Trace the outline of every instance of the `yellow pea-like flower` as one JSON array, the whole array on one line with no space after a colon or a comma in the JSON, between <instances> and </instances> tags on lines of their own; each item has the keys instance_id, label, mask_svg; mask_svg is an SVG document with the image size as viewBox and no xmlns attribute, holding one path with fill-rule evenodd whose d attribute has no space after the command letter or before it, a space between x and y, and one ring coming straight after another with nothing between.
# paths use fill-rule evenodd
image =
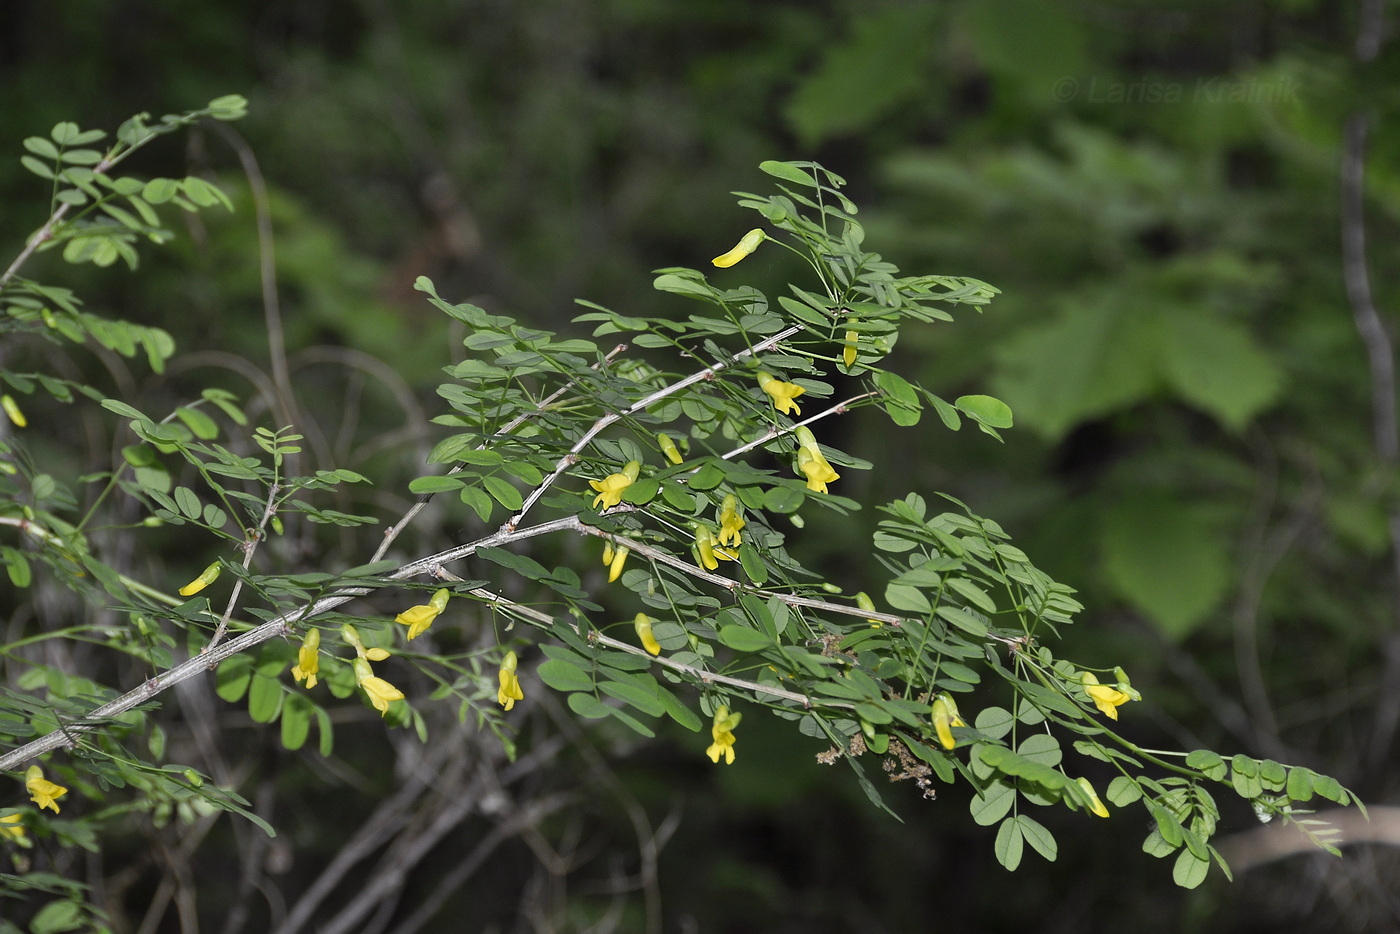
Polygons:
<instances>
[{"instance_id":1,"label":"yellow pea-like flower","mask_svg":"<svg viewBox=\"0 0 1400 934\"><path fill-rule=\"evenodd\" d=\"M712 743L705 752L712 762L717 764L722 756L727 764L733 764L735 757L734 745L736 740L733 730L739 724L742 714L731 713L726 706L718 706L714 712L712 726Z\"/></svg>"},{"instance_id":2,"label":"yellow pea-like flower","mask_svg":"<svg viewBox=\"0 0 1400 934\"><path fill-rule=\"evenodd\" d=\"M298 662L291 670L296 682L305 680L307 689L311 689L316 685L319 671L319 656L320 630L312 626L304 636L303 643L298 652Z\"/></svg>"},{"instance_id":3,"label":"yellow pea-like flower","mask_svg":"<svg viewBox=\"0 0 1400 934\"><path fill-rule=\"evenodd\" d=\"M503 659L498 674L499 679L498 702L505 710L510 711L517 700L523 700L524 696L516 674L518 659L515 651L509 651Z\"/></svg>"},{"instance_id":4,"label":"yellow pea-like flower","mask_svg":"<svg viewBox=\"0 0 1400 934\"><path fill-rule=\"evenodd\" d=\"M843 352L843 362L848 367L852 366L856 361L858 353L858 341L859 335L857 331L848 329L845 333Z\"/></svg>"},{"instance_id":5,"label":"yellow pea-like flower","mask_svg":"<svg viewBox=\"0 0 1400 934\"><path fill-rule=\"evenodd\" d=\"M1118 707L1132 700L1141 699L1135 690L1121 690L1125 685L1104 685L1099 683L1096 676L1087 671L1080 673L1080 680L1089 696L1099 710L1105 715L1114 720L1118 719Z\"/></svg>"},{"instance_id":6,"label":"yellow pea-like flower","mask_svg":"<svg viewBox=\"0 0 1400 934\"><path fill-rule=\"evenodd\" d=\"M593 508L604 510L620 504L623 491L635 482L640 473L640 463L634 460L627 463L621 472L611 474L601 480L590 480L589 484L598 493L593 502Z\"/></svg>"},{"instance_id":7,"label":"yellow pea-like flower","mask_svg":"<svg viewBox=\"0 0 1400 934\"><path fill-rule=\"evenodd\" d=\"M441 588L434 593L428 604L411 607L396 616L395 622L411 627L406 638L411 641L430 627L440 613L444 610L450 595L449 589Z\"/></svg>"},{"instance_id":8,"label":"yellow pea-like flower","mask_svg":"<svg viewBox=\"0 0 1400 934\"><path fill-rule=\"evenodd\" d=\"M384 679L374 675L367 657L369 653L357 658L352 663L358 686L365 692L373 707L380 712L382 716L386 715L390 704L405 697L401 691Z\"/></svg>"},{"instance_id":9,"label":"yellow pea-like flower","mask_svg":"<svg viewBox=\"0 0 1400 934\"><path fill-rule=\"evenodd\" d=\"M719 544L736 547L741 544L741 531L747 524L740 513L736 496L732 494L726 496L722 503L719 515L720 527L718 538Z\"/></svg>"},{"instance_id":10,"label":"yellow pea-like flower","mask_svg":"<svg viewBox=\"0 0 1400 934\"><path fill-rule=\"evenodd\" d=\"M761 390L770 397L775 408L783 414L801 414L801 410L794 400L805 392L804 388L790 382L780 381L765 371L759 371L756 376Z\"/></svg>"},{"instance_id":11,"label":"yellow pea-like flower","mask_svg":"<svg viewBox=\"0 0 1400 934\"><path fill-rule=\"evenodd\" d=\"M197 594L216 580L220 575L222 567L220 562L216 561L208 565L198 577L179 589L178 593L183 596L191 596Z\"/></svg>"},{"instance_id":12,"label":"yellow pea-like flower","mask_svg":"<svg viewBox=\"0 0 1400 934\"><path fill-rule=\"evenodd\" d=\"M38 805L40 809L49 808L58 814L60 810L56 802L58 798L66 794L68 789L46 779L43 775L42 769L37 764L29 767L26 773L25 786L31 796L31 800Z\"/></svg>"},{"instance_id":13,"label":"yellow pea-like flower","mask_svg":"<svg viewBox=\"0 0 1400 934\"><path fill-rule=\"evenodd\" d=\"M718 561L715 555L715 544L713 530L703 522L696 525L695 536L695 548L701 564L705 569L712 571L718 569Z\"/></svg>"},{"instance_id":14,"label":"yellow pea-like flower","mask_svg":"<svg viewBox=\"0 0 1400 934\"><path fill-rule=\"evenodd\" d=\"M940 744L946 749L952 750L958 744L951 731L952 727L963 727L967 725L960 716L956 704L951 696L946 693L940 693L935 698L931 707L931 714Z\"/></svg>"},{"instance_id":15,"label":"yellow pea-like flower","mask_svg":"<svg viewBox=\"0 0 1400 934\"><path fill-rule=\"evenodd\" d=\"M654 636L652 627L653 622L645 613L637 613L634 622L634 627L639 640L646 651L654 656L660 655L662 648Z\"/></svg>"},{"instance_id":16,"label":"yellow pea-like flower","mask_svg":"<svg viewBox=\"0 0 1400 934\"><path fill-rule=\"evenodd\" d=\"M620 546L616 548L609 564L608 582L615 582L620 576L624 568L627 558L630 553L630 548L626 546Z\"/></svg>"},{"instance_id":17,"label":"yellow pea-like flower","mask_svg":"<svg viewBox=\"0 0 1400 934\"><path fill-rule=\"evenodd\" d=\"M755 228L746 233L732 249L712 259L712 264L717 267L725 268L733 266L752 253L767 237L762 229Z\"/></svg>"},{"instance_id":18,"label":"yellow pea-like flower","mask_svg":"<svg viewBox=\"0 0 1400 934\"><path fill-rule=\"evenodd\" d=\"M840 478L825 458L811 431L804 426L799 426L794 433L800 445L798 452L797 468L807 479L807 487L814 492L828 493L827 484Z\"/></svg>"}]
</instances>

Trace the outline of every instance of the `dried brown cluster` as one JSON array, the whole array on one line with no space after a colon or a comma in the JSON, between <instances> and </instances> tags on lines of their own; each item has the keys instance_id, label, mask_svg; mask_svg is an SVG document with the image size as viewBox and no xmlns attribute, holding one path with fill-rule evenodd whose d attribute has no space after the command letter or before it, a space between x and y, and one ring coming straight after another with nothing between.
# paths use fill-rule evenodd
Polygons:
<instances>
[{"instance_id":1,"label":"dried brown cluster","mask_svg":"<svg viewBox=\"0 0 1400 934\"><path fill-rule=\"evenodd\" d=\"M936 790L930 778L932 771L930 767L915 757L906 746L897 740L892 739L889 743L887 754L883 760L882 766L889 775L890 781L913 780L922 793L925 799L932 800L936 797Z\"/></svg>"}]
</instances>

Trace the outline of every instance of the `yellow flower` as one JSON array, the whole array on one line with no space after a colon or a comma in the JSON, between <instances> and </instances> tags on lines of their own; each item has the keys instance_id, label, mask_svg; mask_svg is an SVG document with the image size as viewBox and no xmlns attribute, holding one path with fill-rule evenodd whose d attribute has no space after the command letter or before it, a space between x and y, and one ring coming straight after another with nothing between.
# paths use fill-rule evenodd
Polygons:
<instances>
[{"instance_id":1,"label":"yellow flower","mask_svg":"<svg viewBox=\"0 0 1400 934\"><path fill-rule=\"evenodd\" d=\"M761 229L755 228L744 235L735 247L711 261L714 266L724 268L731 267L752 253L760 243L767 239L766 235Z\"/></svg>"},{"instance_id":2,"label":"yellow flower","mask_svg":"<svg viewBox=\"0 0 1400 934\"><path fill-rule=\"evenodd\" d=\"M807 479L807 487L814 492L828 493L827 484L841 478L826 460L812 433L804 426L800 426L794 431L800 445L798 452L797 468Z\"/></svg>"},{"instance_id":3,"label":"yellow flower","mask_svg":"<svg viewBox=\"0 0 1400 934\"><path fill-rule=\"evenodd\" d=\"M518 660L515 651L509 651L503 659L499 671L499 687L497 700L508 712L517 700L523 700L524 696L516 674Z\"/></svg>"},{"instance_id":4,"label":"yellow flower","mask_svg":"<svg viewBox=\"0 0 1400 934\"><path fill-rule=\"evenodd\" d=\"M449 598L449 591L445 587L435 591L428 604L414 606L397 615L394 621L410 627L407 637L410 641L428 629L440 613L444 610Z\"/></svg>"},{"instance_id":5,"label":"yellow flower","mask_svg":"<svg viewBox=\"0 0 1400 934\"><path fill-rule=\"evenodd\" d=\"M951 731L953 727L963 727L967 725L962 719L953 698L948 693L939 693L932 702L931 713L937 735L942 746L950 750L956 747L957 741Z\"/></svg>"},{"instance_id":6,"label":"yellow flower","mask_svg":"<svg viewBox=\"0 0 1400 934\"><path fill-rule=\"evenodd\" d=\"M764 371L759 371L756 376L761 390L771 398L774 406L780 413L801 415L800 407L794 402L795 398L805 392L804 388L793 383L778 380L770 374Z\"/></svg>"},{"instance_id":7,"label":"yellow flower","mask_svg":"<svg viewBox=\"0 0 1400 934\"><path fill-rule=\"evenodd\" d=\"M1079 777L1076 782L1090 798L1091 803L1089 807L1090 813L1103 818L1109 817L1110 813L1097 794L1092 785L1087 778Z\"/></svg>"},{"instance_id":8,"label":"yellow flower","mask_svg":"<svg viewBox=\"0 0 1400 934\"><path fill-rule=\"evenodd\" d=\"M638 639L647 652L655 656L660 654L662 648L652 632L652 621L645 613L638 613L635 618L634 625Z\"/></svg>"},{"instance_id":9,"label":"yellow flower","mask_svg":"<svg viewBox=\"0 0 1400 934\"><path fill-rule=\"evenodd\" d=\"M854 330L846 330L845 335L843 353L843 362L848 367L852 366L857 358L859 333Z\"/></svg>"},{"instance_id":10,"label":"yellow flower","mask_svg":"<svg viewBox=\"0 0 1400 934\"><path fill-rule=\"evenodd\" d=\"M13 424L18 427L23 428L27 426L27 420L23 413L14 399L8 393L0 397L0 406Z\"/></svg>"},{"instance_id":11,"label":"yellow flower","mask_svg":"<svg viewBox=\"0 0 1400 934\"><path fill-rule=\"evenodd\" d=\"M390 704L395 701L403 699L405 695L386 680L374 675L368 660L363 657L354 659L353 666L358 686L364 690L374 708L380 712L381 716L386 715Z\"/></svg>"},{"instance_id":12,"label":"yellow flower","mask_svg":"<svg viewBox=\"0 0 1400 934\"><path fill-rule=\"evenodd\" d=\"M210 564L198 577L179 589L178 593L183 596L191 596L197 594L217 579L221 572L221 563L217 561Z\"/></svg>"},{"instance_id":13,"label":"yellow flower","mask_svg":"<svg viewBox=\"0 0 1400 934\"><path fill-rule=\"evenodd\" d=\"M297 682L306 681L305 688L310 689L316 685L319 668L319 656L320 630L312 626L305 634L303 644L298 651L298 663L290 670Z\"/></svg>"},{"instance_id":14,"label":"yellow flower","mask_svg":"<svg viewBox=\"0 0 1400 934\"><path fill-rule=\"evenodd\" d=\"M746 524L739 511L736 497L732 494L725 496L720 510L719 519L721 527L718 536L718 540L721 545L729 545L737 547L741 544L741 531Z\"/></svg>"},{"instance_id":15,"label":"yellow flower","mask_svg":"<svg viewBox=\"0 0 1400 934\"><path fill-rule=\"evenodd\" d=\"M51 808L56 814L60 810L55 800L66 794L68 789L44 778L41 768L37 764L27 768L25 786L31 796L31 800L38 805L40 809Z\"/></svg>"},{"instance_id":16,"label":"yellow flower","mask_svg":"<svg viewBox=\"0 0 1400 934\"><path fill-rule=\"evenodd\" d=\"M681 464L683 460L683 456L672 439L666 433L659 433L656 437L661 450L666 459L672 463L677 465Z\"/></svg>"},{"instance_id":17,"label":"yellow flower","mask_svg":"<svg viewBox=\"0 0 1400 934\"><path fill-rule=\"evenodd\" d=\"M626 546L618 546L609 563L608 582L614 582L620 577L626 562L627 558L630 553L630 548Z\"/></svg>"},{"instance_id":18,"label":"yellow flower","mask_svg":"<svg viewBox=\"0 0 1400 934\"><path fill-rule=\"evenodd\" d=\"M0 818L0 839L13 841L27 846L27 832L22 823L22 815L17 813Z\"/></svg>"},{"instance_id":19,"label":"yellow flower","mask_svg":"<svg viewBox=\"0 0 1400 934\"><path fill-rule=\"evenodd\" d=\"M1121 684L1114 686L1100 684L1095 676L1089 672L1082 672L1079 677L1090 698L1103 714L1114 720L1118 719L1117 707L1131 700L1140 699L1139 695L1128 686L1128 690L1121 690L1125 685Z\"/></svg>"},{"instance_id":20,"label":"yellow flower","mask_svg":"<svg viewBox=\"0 0 1400 934\"><path fill-rule=\"evenodd\" d=\"M602 480L589 480L590 486L598 493L592 504L594 509L598 509L601 502L603 511L621 503L622 492L636 480L640 471L640 463L634 460L627 463L621 472L611 474Z\"/></svg>"},{"instance_id":21,"label":"yellow flower","mask_svg":"<svg viewBox=\"0 0 1400 934\"><path fill-rule=\"evenodd\" d=\"M742 715L737 713L731 714L726 706L718 706L713 714L712 733L713 743L707 748L706 753L713 763L718 763L722 755L726 764L732 764L735 758L734 744L736 739L732 731L739 724Z\"/></svg>"},{"instance_id":22,"label":"yellow flower","mask_svg":"<svg viewBox=\"0 0 1400 934\"><path fill-rule=\"evenodd\" d=\"M714 535L713 530L707 525L703 523L698 523L695 532L695 548L700 564L706 569L712 571L718 569L718 561L716 557Z\"/></svg>"}]
</instances>

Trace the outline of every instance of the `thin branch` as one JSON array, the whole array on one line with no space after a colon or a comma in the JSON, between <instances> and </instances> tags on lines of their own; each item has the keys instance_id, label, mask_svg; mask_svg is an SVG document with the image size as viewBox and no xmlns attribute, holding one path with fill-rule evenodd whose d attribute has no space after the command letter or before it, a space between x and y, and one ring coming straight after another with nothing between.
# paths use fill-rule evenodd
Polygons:
<instances>
[{"instance_id":1,"label":"thin branch","mask_svg":"<svg viewBox=\"0 0 1400 934\"><path fill-rule=\"evenodd\" d=\"M1369 116L1355 113L1348 120L1345 128L1341 170L1342 222L1341 236L1344 282L1357 330L1365 346L1370 370L1372 406L1372 434L1377 456L1385 464L1392 465L1400 460L1400 431L1397 427L1395 366L1393 340L1386 330L1374 303L1366 254L1364 204L1365 151L1369 129Z\"/></svg>"},{"instance_id":2,"label":"thin branch","mask_svg":"<svg viewBox=\"0 0 1400 934\"><path fill-rule=\"evenodd\" d=\"M69 201L59 205L44 224L26 243L24 248L0 278L0 290L10 281L24 264L42 245L53 237L55 231L73 205ZM123 154L111 154L92 167L92 171L97 175L104 174L133 151L134 147Z\"/></svg>"},{"instance_id":3,"label":"thin branch","mask_svg":"<svg viewBox=\"0 0 1400 934\"><path fill-rule=\"evenodd\" d=\"M522 506L506 523L505 528L514 527L555 482L564 473L579 460L579 454L598 434L617 421L642 410L698 382L713 379L715 375L745 358L759 353L804 330L804 326L794 324L756 344L652 393L623 410L609 413L601 417L572 445L553 470L526 498Z\"/></svg>"},{"instance_id":4,"label":"thin branch","mask_svg":"<svg viewBox=\"0 0 1400 934\"><path fill-rule=\"evenodd\" d=\"M721 458L727 460L739 456L795 431L799 427L807 426L832 415L846 414L851 405L866 399L879 397L880 392L870 391L851 397L788 427L780 428L776 425L771 425L765 433L759 438L723 454Z\"/></svg>"},{"instance_id":5,"label":"thin branch","mask_svg":"<svg viewBox=\"0 0 1400 934\"><path fill-rule=\"evenodd\" d=\"M368 563L373 563L381 559L393 542L427 505L435 494L430 493L422 496L405 514L396 524L385 532L383 539ZM576 381L571 380L539 402L534 410L517 416L492 435L493 439L509 434L522 424L535 417L576 385ZM593 365L589 369L597 370L628 349L628 344L618 344L600 362ZM451 476L464 470L466 465L458 464L448 471L447 476ZM477 447L482 450L486 445L486 441Z\"/></svg>"},{"instance_id":6,"label":"thin branch","mask_svg":"<svg viewBox=\"0 0 1400 934\"><path fill-rule=\"evenodd\" d=\"M193 121L194 117L186 117L176 122L156 127L146 127L146 136L132 143L116 142L100 161L92 166L91 171L95 174L104 174L143 147L165 133L170 132ZM54 232L72 207L70 203L65 202L56 208L42 227L29 239L21 252L0 277L0 289L4 288L28 260L42 245L53 237ZM210 113L206 109L203 114Z\"/></svg>"},{"instance_id":7,"label":"thin branch","mask_svg":"<svg viewBox=\"0 0 1400 934\"><path fill-rule=\"evenodd\" d=\"M243 546L244 555L242 566L245 571L250 567L254 554L265 535L266 527L276 508L276 497L282 488L279 483L270 484L263 514L257 526ZM221 641L243 586L243 579L239 578L235 583L214 633L204 652L213 648Z\"/></svg>"},{"instance_id":8,"label":"thin branch","mask_svg":"<svg viewBox=\"0 0 1400 934\"><path fill-rule=\"evenodd\" d=\"M104 721L147 702L178 684L202 674L226 659L289 632L293 624L302 623L361 596L374 592L387 583L342 588L305 606L280 615L219 645L179 663L144 684L93 710L81 722L74 722L0 756L0 771L11 770L33 758L76 741L76 735L100 728ZM446 551L408 563L387 576L385 580L404 580L432 570L442 564L469 556L480 548L496 546L574 527L578 522L573 516L514 531L501 530L476 542L460 545Z\"/></svg>"},{"instance_id":9,"label":"thin branch","mask_svg":"<svg viewBox=\"0 0 1400 934\"><path fill-rule=\"evenodd\" d=\"M1215 845L1234 873L1239 874L1287 857L1319 852L1315 843L1290 822L1277 821L1245 831L1234 833L1216 840ZM1314 814L1310 818L1324 822L1337 832L1337 837L1330 841L1339 847L1367 843L1378 844L1396 848L1400 847L1400 806L1378 804L1368 807L1368 815L1363 815L1354 808L1334 808Z\"/></svg>"},{"instance_id":10,"label":"thin branch","mask_svg":"<svg viewBox=\"0 0 1400 934\"><path fill-rule=\"evenodd\" d=\"M254 206L259 250L259 272L272 378L277 390L281 420L286 424L297 423L295 397L288 368L283 322L277 285L276 262L271 206L266 182L255 155L241 135L223 123L215 123L214 128L236 153L247 179Z\"/></svg>"},{"instance_id":11,"label":"thin branch","mask_svg":"<svg viewBox=\"0 0 1400 934\"><path fill-rule=\"evenodd\" d=\"M1371 383L1373 443L1377 459L1388 468L1400 464L1400 421L1397 417L1396 383L1393 339L1387 331L1374 302L1366 253L1365 206L1365 157L1371 117L1364 111L1350 115L1344 129L1341 168L1341 240L1344 281L1355 325L1366 349ZM1400 725L1400 632L1393 632L1384 640L1382 672L1367 756L1372 768L1385 760ZM1369 62L1379 51L1383 29L1383 6L1376 0L1361 0L1361 21L1354 51L1359 62ZM1388 517L1392 565L1393 623L1400 622L1400 510L1392 510Z\"/></svg>"},{"instance_id":12,"label":"thin branch","mask_svg":"<svg viewBox=\"0 0 1400 934\"><path fill-rule=\"evenodd\" d=\"M805 708L811 708L811 701L806 695L747 680L725 675L677 662L663 656L652 656L643 649L596 631L586 634L589 641L631 654L690 677L701 683L721 683L758 693L765 693L799 703ZM547 628L557 625L557 620L549 614L517 603L484 588L475 588L468 591L506 612L515 614ZM437 575L445 580L459 581L463 579L441 569ZM829 706L849 707L854 705L833 701L822 701Z\"/></svg>"}]
</instances>

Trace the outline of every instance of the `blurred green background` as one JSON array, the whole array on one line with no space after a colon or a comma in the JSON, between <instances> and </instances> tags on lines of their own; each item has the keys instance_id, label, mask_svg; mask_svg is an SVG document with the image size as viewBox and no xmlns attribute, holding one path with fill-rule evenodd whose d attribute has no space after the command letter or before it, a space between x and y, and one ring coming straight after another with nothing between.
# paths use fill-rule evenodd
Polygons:
<instances>
[{"instance_id":1,"label":"blurred green background","mask_svg":"<svg viewBox=\"0 0 1400 934\"><path fill-rule=\"evenodd\" d=\"M246 397L250 386L217 351L267 364L252 181L267 186L285 338L308 406L340 467L377 467L382 510L402 504L403 446L374 440L440 408L432 393L455 336L410 286L424 274L447 296L564 330L580 296L623 312L678 303L649 286L652 267L704 264L754 224L728 192L762 189L761 159L815 159L848 178L874 248L909 272L978 276L1004 292L982 316L903 335L894 364L938 393L993 392L1017 412L1007 443L927 425L896 436L880 417L841 419L834 444L882 463L842 492L870 502L947 490L1003 524L1039 565L1079 590L1089 608L1065 652L1093 664L1124 663L1146 700L1125 718L1136 742L1245 751L1330 771L1376 806L1397 799L1395 717L1400 681L1395 457L1373 433L1374 372L1343 277L1343 163L1361 164L1369 283L1384 322L1399 299L1400 60L1383 41L1397 4L1262 0L1097 3L1007 0L740 3L735 0L280 0L11 1L0 6L0 241L11 256L44 217L49 191L19 167L20 141L63 120L110 129L134 111L177 112L232 92L251 99L248 119L151 148L134 171L218 177L239 210L188 222L171 250L145 252L141 271L73 269L41 257L26 274L75 289L97 310L169 329L195 362L152 392L223 381ZM1044 817L1062 836L1060 861L1003 872L956 786L925 802L905 782L887 789L902 824L872 810L846 772L814 763L817 745L757 712L742 724L735 766L711 768L695 735L671 729L649 744L601 733L579 738L515 792L521 801L569 800L529 833L510 834L414 929L407 920L492 825L489 807L417 862L399 897L354 930L976 931L1389 931L1400 928L1400 840L1274 861L1186 894L1137 846L1146 829L1137 811L1092 824L1069 812ZM130 929L273 929L346 843L346 813L367 817L413 756L369 726L361 748L339 748L334 768L250 733L229 742L284 836L269 850L226 822L184 856L200 895L192 913L147 914L171 865L159 832L114 844L135 866L108 903ZM814 520L806 556L850 591L879 588L866 515L840 525ZM773 252L745 263L760 288L778 289L789 271ZM524 728L520 748L571 727L546 709ZM221 878L259 879L232 914ZM458 508L421 533L452 536L467 520ZM1258 825L1225 801L1226 832ZM346 874L333 903L374 878ZM1346 126L1368 130L1347 156Z\"/></svg>"}]
</instances>

